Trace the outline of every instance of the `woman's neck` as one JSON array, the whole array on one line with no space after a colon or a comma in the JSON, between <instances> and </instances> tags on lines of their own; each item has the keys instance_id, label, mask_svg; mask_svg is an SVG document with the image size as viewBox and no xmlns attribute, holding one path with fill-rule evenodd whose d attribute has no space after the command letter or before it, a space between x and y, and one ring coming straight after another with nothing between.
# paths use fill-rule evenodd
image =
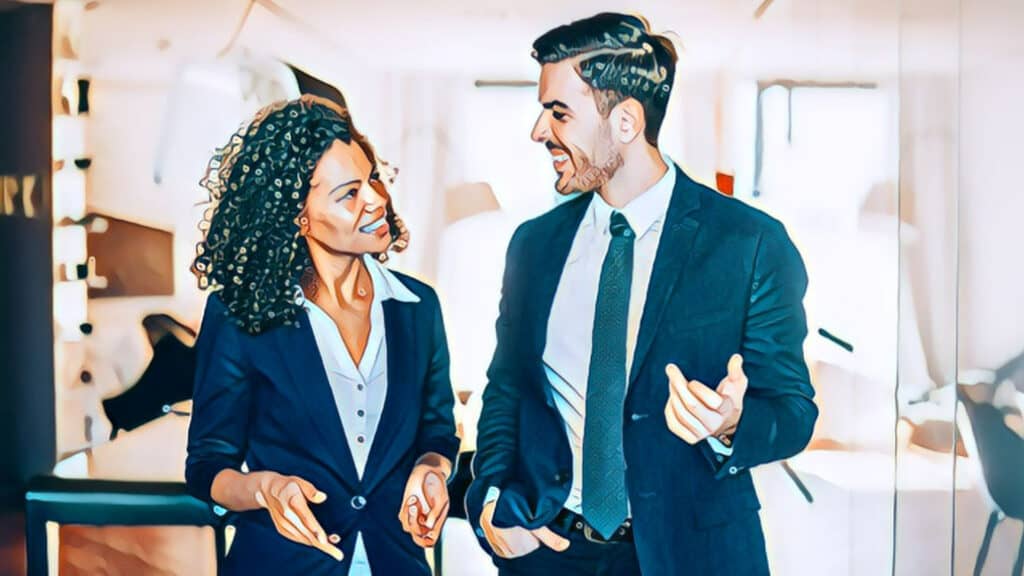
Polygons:
<instances>
[{"instance_id":1,"label":"woman's neck","mask_svg":"<svg viewBox=\"0 0 1024 576\"><path fill-rule=\"evenodd\" d=\"M315 303L348 308L354 307L372 297L372 282L368 271L361 257L348 254L331 254L311 248L310 253L315 273L314 287L310 296Z\"/></svg>"}]
</instances>

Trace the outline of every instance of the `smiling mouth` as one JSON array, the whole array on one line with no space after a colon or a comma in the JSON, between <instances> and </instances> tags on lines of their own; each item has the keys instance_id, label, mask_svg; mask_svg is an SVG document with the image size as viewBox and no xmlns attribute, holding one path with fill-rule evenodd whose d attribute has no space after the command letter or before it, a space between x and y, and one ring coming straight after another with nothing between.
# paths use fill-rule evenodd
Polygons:
<instances>
[{"instance_id":1,"label":"smiling mouth","mask_svg":"<svg viewBox=\"0 0 1024 576\"><path fill-rule=\"evenodd\" d=\"M359 231L366 234L377 235L380 230L388 225L384 216L383 216L371 223L363 226L359 228Z\"/></svg>"}]
</instances>

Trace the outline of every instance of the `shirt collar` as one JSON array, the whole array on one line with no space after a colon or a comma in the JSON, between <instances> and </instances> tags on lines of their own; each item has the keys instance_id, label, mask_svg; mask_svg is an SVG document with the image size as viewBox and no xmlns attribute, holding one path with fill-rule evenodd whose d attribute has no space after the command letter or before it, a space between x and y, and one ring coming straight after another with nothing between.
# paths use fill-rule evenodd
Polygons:
<instances>
[{"instance_id":1,"label":"shirt collar","mask_svg":"<svg viewBox=\"0 0 1024 576\"><path fill-rule=\"evenodd\" d=\"M420 298L407 287L397 276L371 255L367 254L364 258L364 262L370 274L374 289L375 299L382 301L393 299L401 302L412 303L420 303Z\"/></svg>"},{"instance_id":2,"label":"shirt collar","mask_svg":"<svg viewBox=\"0 0 1024 576\"><path fill-rule=\"evenodd\" d=\"M624 207L618 211L623 214L638 239L651 230L659 230L667 212L675 185L676 177L675 163L667 156L661 155L667 167L666 173L650 188L635 198ZM611 213L615 210L598 194L594 193L589 212L583 224L596 227L604 234L608 233Z\"/></svg>"}]
</instances>

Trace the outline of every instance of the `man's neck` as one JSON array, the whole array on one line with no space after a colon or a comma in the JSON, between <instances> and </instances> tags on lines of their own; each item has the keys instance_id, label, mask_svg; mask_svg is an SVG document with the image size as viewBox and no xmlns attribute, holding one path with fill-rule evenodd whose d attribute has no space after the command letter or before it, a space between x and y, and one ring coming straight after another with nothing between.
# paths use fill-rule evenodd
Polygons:
<instances>
[{"instance_id":1,"label":"man's neck","mask_svg":"<svg viewBox=\"0 0 1024 576\"><path fill-rule=\"evenodd\" d=\"M658 149L649 145L645 145L626 150L623 155L623 163L613 178L603 185L598 192L603 199L611 206L618 209L622 208L651 188L663 177L669 168Z\"/></svg>"}]
</instances>

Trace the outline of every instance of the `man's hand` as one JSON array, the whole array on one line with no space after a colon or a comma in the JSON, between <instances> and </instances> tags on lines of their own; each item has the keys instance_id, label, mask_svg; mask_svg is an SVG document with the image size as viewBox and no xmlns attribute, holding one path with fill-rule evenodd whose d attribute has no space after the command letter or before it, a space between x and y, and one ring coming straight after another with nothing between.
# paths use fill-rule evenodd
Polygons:
<instances>
[{"instance_id":1,"label":"man's hand","mask_svg":"<svg viewBox=\"0 0 1024 576\"><path fill-rule=\"evenodd\" d=\"M563 553L569 546L569 541L546 527L542 527L532 531L521 527L503 528L497 528L492 524L496 500L485 504L480 517L480 523L488 542L497 555L503 558L510 559L526 555L536 550L542 544L555 551Z\"/></svg>"},{"instance_id":2,"label":"man's hand","mask_svg":"<svg viewBox=\"0 0 1024 576\"><path fill-rule=\"evenodd\" d=\"M717 437L722 435L729 436L735 432L742 412L743 400L748 382L742 366L743 360L739 354L734 354L729 361L726 376L714 391L699 381L687 379L676 365L670 364L665 368L669 381L669 397L664 410L666 421L671 432L693 446L710 436Z\"/></svg>"},{"instance_id":3,"label":"man's hand","mask_svg":"<svg viewBox=\"0 0 1024 576\"><path fill-rule=\"evenodd\" d=\"M415 466L408 479L403 500L403 505L398 514L403 530L410 534L417 545L426 548L434 546L441 533L448 514L450 504L445 477L450 473L450 467L425 458ZM436 459L444 459L438 455Z\"/></svg>"}]
</instances>

